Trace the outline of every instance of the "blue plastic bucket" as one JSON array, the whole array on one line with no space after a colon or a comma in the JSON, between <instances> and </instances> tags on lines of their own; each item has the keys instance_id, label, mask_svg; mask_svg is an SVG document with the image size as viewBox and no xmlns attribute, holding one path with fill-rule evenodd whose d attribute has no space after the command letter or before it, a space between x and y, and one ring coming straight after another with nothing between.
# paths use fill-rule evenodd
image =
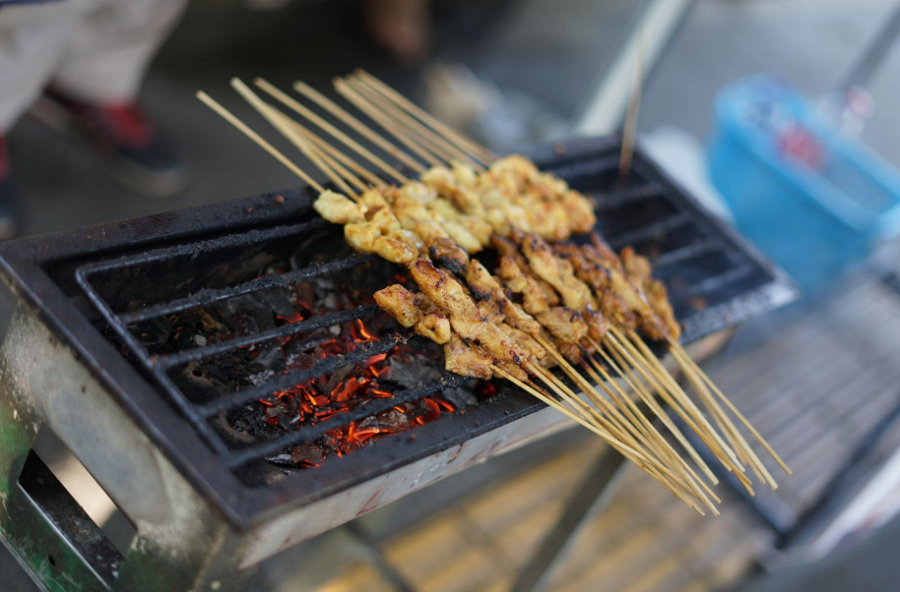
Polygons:
<instances>
[{"instance_id":1,"label":"blue plastic bucket","mask_svg":"<svg viewBox=\"0 0 900 592\"><path fill-rule=\"evenodd\" d=\"M894 167L863 146L842 136L822 121L807 100L784 83L771 77L759 76L737 82L720 90L715 103L716 127L707 146L711 180L733 212L737 228L790 274L808 295L819 292L856 262L864 259L876 242L894 237L900 230L900 175Z\"/></svg>"}]
</instances>

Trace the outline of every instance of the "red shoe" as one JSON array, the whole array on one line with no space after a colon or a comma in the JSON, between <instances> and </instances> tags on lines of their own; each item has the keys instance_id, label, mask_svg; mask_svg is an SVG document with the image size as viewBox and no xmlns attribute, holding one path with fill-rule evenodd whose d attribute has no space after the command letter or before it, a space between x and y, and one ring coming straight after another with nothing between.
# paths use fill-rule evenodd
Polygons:
<instances>
[{"instance_id":1,"label":"red shoe","mask_svg":"<svg viewBox=\"0 0 900 592\"><path fill-rule=\"evenodd\" d=\"M186 186L189 176L171 144L153 121L149 119L136 103L116 105L93 105L78 101L56 90L48 90L38 105L32 109L32 115L55 131L87 139L99 151L110 174L136 191L152 196L161 197L172 195Z\"/></svg>"}]
</instances>

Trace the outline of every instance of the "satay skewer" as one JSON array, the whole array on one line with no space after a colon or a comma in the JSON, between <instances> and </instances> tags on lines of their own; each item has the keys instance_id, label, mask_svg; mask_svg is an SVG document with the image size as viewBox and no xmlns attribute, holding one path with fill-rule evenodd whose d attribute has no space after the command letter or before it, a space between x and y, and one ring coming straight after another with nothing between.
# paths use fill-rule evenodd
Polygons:
<instances>
[{"instance_id":1,"label":"satay skewer","mask_svg":"<svg viewBox=\"0 0 900 592\"><path fill-rule=\"evenodd\" d=\"M634 375L634 371L623 364L621 365L612 359L601 345L592 341L595 350L613 370L623 379L633 392L638 394L640 398L660 420L698 466L704 474L714 485L718 483L718 479L690 442L686 438L679 428L675 425L653 396L646 390L640 380ZM599 369L603 367L592 356L590 360Z\"/></svg>"},{"instance_id":2,"label":"satay skewer","mask_svg":"<svg viewBox=\"0 0 900 592\"><path fill-rule=\"evenodd\" d=\"M585 390L586 393L593 393L593 387L569 367L567 369L571 377L577 381L579 381L581 385ZM553 386L556 391L560 394L565 391L561 387L559 383L552 382L552 378L548 378L545 374L539 372L545 380L550 380L549 384ZM545 343L543 346L553 353L557 358L561 359L561 356L554 350ZM596 401L603 401L599 395L593 398ZM701 492L694 494L702 498L704 494ZM610 412L610 408L608 407L604 410L608 413ZM709 501L705 500L705 504L709 505Z\"/></svg>"},{"instance_id":3,"label":"satay skewer","mask_svg":"<svg viewBox=\"0 0 900 592\"><path fill-rule=\"evenodd\" d=\"M635 359L642 355L631 343L624 339L617 338L615 334L619 331L611 327L609 338L614 347L624 359L630 365L646 380L663 399L685 422L720 460L727 469L734 473L748 491L752 493L751 483L744 473L745 469L737 456L708 423L702 413L690 414L676 402L666 378L672 379L667 371L657 369L651 364L642 364ZM695 418L707 424L698 424Z\"/></svg>"},{"instance_id":4,"label":"satay skewer","mask_svg":"<svg viewBox=\"0 0 900 592\"><path fill-rule=\"evenodd\" d=\"M668 381L672 380L670 375L668 380L664 377L660 375L657 375L658 368L655 368L654 365L647 360L644 360L644 363L647 363L650 372L645 378L647 379L648 383L652 385L655 384L657 388L659 386L664 385L671 389L671 385ZM334 166L335 162L333 159L323 163L322 155L318 155L320 159L314 163L321 168L327 175L329 169ZM296 134L303 136L303 146L308 149L303 153L310 152L308 147L310 143L308 137L304 137L300 129L304 129L303 128L294 122L295 127L293 131ZM631 358L635 358L640 359L644 357L644 354L638 348L637 350L629 352L623 350L619 353L625 354L626 357ZM288 118L285 115L281 114L279 118L277 115L274 119L279 120L282 125L285 125L285 120L289 121L293 121ZM699 374L692 371L691 376L698 379L698 384L703 384L704 382L702 378L699 378ZM346 169L340 173L349 179L347 176ZM727 401L719 392L717 396L723 397L723 399ZM266 108L274 110L274 107L269 106ZM649 377L650 376L655 376L655 380ZM632 437L636 436L632 430ZM321 145L316 148L323 149ZM679 363L683 363L683 360L679 360ZM611 392L607 390L608 395L613 393L609 393ZM602 398L603 397L598 394L600 393L595 393ZM580 382L577 378L575 382ZM574 374L579 376L576 371ZM623 420L619 417L619 421ZM337 169L339 167L333 167ZM589 389L587 392L591 392ZM625 414L624 408L622 408ZM620 345L619 343L615 345ZM667 376L669 374L666 372ZM303 149L301 146L297 146L300 147ZM637 363L640 365L640 362ZM559 384L556 385L559 387ZM582 376L582 380L584 380L583 378ZM637 423L640 424L640 422ZM757 436L759 435L755 434ZM252 140L252 135L251 138Z\"/></svg>"},{"instance_id":5,"label":"satay skewer","mask_svg":"<svg viewBox=\"0 0 900 592\"><path fill-rule=\"evenodd\" d=\"M588 355L588 359L594 368L586 363L585 370L595 383L612 385L613 389L607 389L610 394L626 412L634 423L639 425L646 437L654 441L656 451L677 464L717 503L721 501L716 495L706 481L698 475L682 456L678 454L672 446L654 427L649 419L638 408L633 399L624 392L613 378L592 356ZM714 486L719 481L711 473L710 480Z\"/></svg>"},{"instance_id":6,"label":"satay skewer","mask_svg":"<svg viewBox=\"0 0 900 592\"><path fill-rule=\"evenodd\" d=\"M686 486L708 506L714 513L718 513L715 509L714 505L698 487L695 478L699 478L685 469L681 462L673 460L671 456L666 453L665 447L660 447L658 441L654 441L653 437L641 431L639 426L640 422L636 418L634 424L627 420L617 407L606 401L602 397L589 395L593 402L618 425L620 429L629 432L629 438L640 443L656 453L661 458L667 458L682 471L681 479L685 481ZM556 360L565 373L577 383L586 394L595 392L594 386L576 371L554 347L541 338L537 338L541 344ZM615 400L615 397L604 381L598 377L597 383L606 390L608 395ZM618 432L621 438L623 432Z\"/></svg>"},{"instance_id":7,"label":"satay skewer","mask_svg":"<svg viewBox=\"0 0 900 592\"><path fill-rule=\"evenodd\" d=\"M354 190L349 187L346 182L329 167L325 166L317 151L311 149L310 142L300 135L297 130L290 127L285 116L265 102L239 79L235 77L230 82L231 86L258 112L308 158L321 170L347 195L358 202L359 197Z\"/></svg>"}]
</instances>

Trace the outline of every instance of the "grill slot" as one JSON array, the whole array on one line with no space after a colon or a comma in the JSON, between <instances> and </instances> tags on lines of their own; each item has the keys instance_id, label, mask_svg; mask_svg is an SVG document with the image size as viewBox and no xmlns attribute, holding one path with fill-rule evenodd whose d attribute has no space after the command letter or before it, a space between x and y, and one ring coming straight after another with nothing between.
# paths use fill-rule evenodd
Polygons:
<instances>
[{"instance_id":1,"label":"grill slot","mask_svg":"<svg viewBox=\"0 0 900 592\"><path fill-rule=\"evenodd\" d=\"M184 377L190 365L231 355L242 356L256 346L282 344L315 331L377 317L382 314L374 304L363 304L220 339L214 343L145 345L137 334L145 324L162 323L173 315L191 313L271 291L292 289L312 280L328 280L378 265L391 267L371 255L355 254L344 243L340 230L319 220L255 230L179 244L103 261L89 261L76 268L76 283L100 313L104 323L142 371L178 410L230 469L235 470L292 446L313 442L331 430L386 412L396 405L418 401L463 385L464 379L441 371L441 377L416 388L396 388L390 398L368 400L309 425L302 425L272 438L237 445L223 437L212 424L246 404L379 355L406 344L416 347L423 341L404 332L392 332L375 340L360 343L351 351L326 357L305 368L285 370L257 384L243 379L209 400L189 392ZM602 155L570 155L558 166L546 167L567 179L572 186L591 194L598 207L599 229L616 249L630 244L653 260L657 275L667 283L677 315L686 323L685 334L690 339L715 329L716 306L724 306L735 321L742 316L733 299L772 284L771 272L746 253L639 157L628 183L622 186L617 181L618 157L612 152ZM376 289L391 283L399 268L372 275ZM258 275L256 270L274 265L283 267ZM692 315L698 318L692 329Z\"/></svg>"}]
</instances>

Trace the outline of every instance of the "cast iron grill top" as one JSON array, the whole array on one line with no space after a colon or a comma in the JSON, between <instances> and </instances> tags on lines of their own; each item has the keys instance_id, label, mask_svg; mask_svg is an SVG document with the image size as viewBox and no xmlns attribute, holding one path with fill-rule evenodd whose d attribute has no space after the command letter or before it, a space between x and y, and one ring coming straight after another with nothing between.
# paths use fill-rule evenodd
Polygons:
<instances>
[{"instance_id":1,"label":"cast iron grill top","mask_svg":"<svg viewBox=\"0 0 900 592\"><path fill-rule=\"evenodd\" d=\"M258 504L275 504L299 498L310 501L481 434L542 408L541 404L505 384L494 397L417 429L415 445L405 438L389 438L269 488L250 488L234 475L246 465L290 446L312 441L327 430L380 413L401 402L414 401L460 384L462 379L448 373L417 388L394 391L392 398L371 401L275 438L234 449L209 423L218 414L308 379L420 338L401 331L364 344L343 356L326 358L313 366L198 404L185 394L169 373L179 366L268 341L282 339L315 329L373 316L380 311L373 305L338 311L229 340L162 354L151 353L128 328L136 324L236 297L342 273L374 262L374 255L348 254L309 262L290 271L254 277L237 276L229 262L265 259L266 254L313 237L340 236L340 230L311 215L310 203L316 194L306 189L16 242L0 247L3 271L15 290L38 311L45 322L67 342L182 470L222 504L232 518L243 522ZM652 259L656 276L667 283L676 314L683 324L686 343L794 299L795 292L785 277L668 181L639 150L636 154L632 176L624 187L616 182L618 140L582 140L531 154L543 168L552 170L595 199L599 230L616 249L629 245ZM131 366L98 328L107 327L134 358ZM321 252L324 243L310 245L310 252ZM161 296L146 298L162 284ZM197 433L209 448L196 442Z\"/></svg>"}]
</instances>

